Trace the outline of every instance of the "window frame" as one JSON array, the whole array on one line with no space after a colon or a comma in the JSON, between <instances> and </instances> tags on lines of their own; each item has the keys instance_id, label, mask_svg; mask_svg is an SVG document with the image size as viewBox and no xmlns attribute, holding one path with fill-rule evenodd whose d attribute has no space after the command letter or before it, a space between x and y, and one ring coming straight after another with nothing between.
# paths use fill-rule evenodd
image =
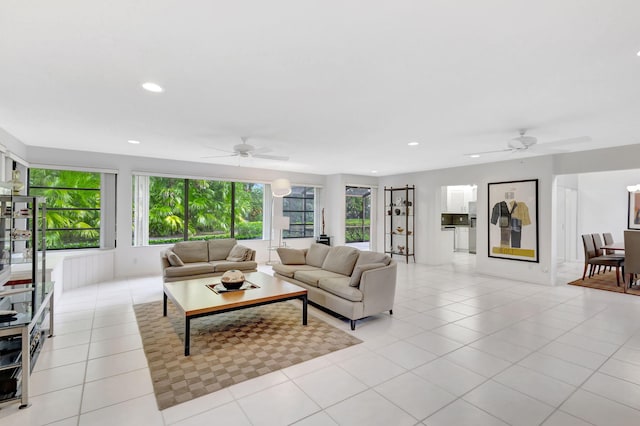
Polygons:
<instances>
[{"instance_id":1,"label":"window frame","mask_svg":"<svg viewBox=\"0 0 640 426\"><path fill-rule=\"evenodd\" d=\"M109 171L85 169L78 169L70 167L56 167L44 165L33 165L27 169L27 193L32 196L32 190L41 190L72 191L76 192L87 191L97 192L98 207L54 207L45 199L48 214L56 212L75 211L98 212L98 227L65 227L57 228L47 227L47 233L58 232L63 233L67 232L69 233L87 231L97 231L98 235L96 244L86 245L75 247L55 247L49 243L46 250L79 250L101 248L110 248L115 247L115 225L113 231L113 241L106 238L105 222L110 222L115 224L115 208L111 209L105 208L105 200L110 197L105 196L105 187L110 186L115 187L115 179L116 173L113 171ZM69 172L94 174L99 176L98 188L42 185L32 185L32 171L35 169L48 171ZM114 175L114 183L111 185L105 185L105 174L109 174ZM105 219L105 214L112 214L114 219L110 221ZM113 195L115 199L115 190ZM40 194L37 196L44 196Z\"/></svg>"},{"instance_id":2,"label":"window frame","mask_svg":"<svg viewBox=\"0 0 640 426\"><path fill-rule=\"evenodd\" d=\"M291 236L289 230L283 230L283 238L289 239L302 238L315 238L315 220L317 196L317 187L302 185L292 185L292 194L283 197L283 203L282 212L283 216L290 218L290 227L295 225L303 227L303 235L299 235ZM285 199L295 199L302 200L302 210L285 209ZM290 213L301 213L304 221L301 223L292 221ZM313 200L312 206L313 206L312 210L307 209L307 200ZM297 188L303 188L301 192L304 195L300 196L293 190ZM310 215L312 222L307 222L306 219ZM308 236L308 229L312 229L312 234ZM312 194L312 197L307 196L309 190Z\"/></svg>"}]
</instances>

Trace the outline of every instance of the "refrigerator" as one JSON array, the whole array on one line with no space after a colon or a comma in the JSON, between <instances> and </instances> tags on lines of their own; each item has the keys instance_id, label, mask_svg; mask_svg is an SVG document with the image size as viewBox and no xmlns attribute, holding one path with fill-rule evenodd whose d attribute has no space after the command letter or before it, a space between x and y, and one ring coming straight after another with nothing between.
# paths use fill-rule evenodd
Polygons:
<instances>
[{"instance_id":1,"label":"refrigerator","mask_svg":"<svg viewBox=\"0 0 640 426\"><path fill-rule=\"evenodd\" d=\"M469 253L476 254L476 233L477 229L476 224L477 221L476 216L476 202L469 202Z\"/></svg>"}]
</instances>

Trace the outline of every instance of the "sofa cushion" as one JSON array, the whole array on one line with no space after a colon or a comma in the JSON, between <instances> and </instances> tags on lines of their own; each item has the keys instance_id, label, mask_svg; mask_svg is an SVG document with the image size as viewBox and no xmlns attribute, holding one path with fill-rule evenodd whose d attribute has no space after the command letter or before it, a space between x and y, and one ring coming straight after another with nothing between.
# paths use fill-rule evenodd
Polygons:
<instances>
[{"instance_id":1,"label":"sofa cushion","mask_svg":"<svg viewBox=\"0 0 640 426\"><path fill-rule=\"evenodd\" d=\"M313 286L317 287L320 280L324 278L349 278L342 275L321 269L315 269L313 270L299 270L294 273L294 279Z\"/></svg>"},{"instance_id":2,"label":"sofa cushion","mask_svg":"<svg viewBox=\"0 0 640 426\"><path fill-rule=\"evenodd\" d=\"M242 271L255 270L257 269L257 262L253 261L242 261L238 262L230 261L222 260L224 261L214 261L208 262L213 265L215 272L224 272L235 269Z\"/></svg>"},{"instance_id":3,"label":"sofa cushion","mask_svg":"<svg viewBox=\"0 0 640 426\"><path fill-rule=\"evenodd\" d=\"M170 266L182 266L185 264L184 263L177 254L170 249L168 249L165 253Z\"/></svg>"},{"instance_id":4,"label":"sofa cushion","mask_svg":"<svg viewBox=\"0 0 640 426\"><path fill-rule=\"evenodd\" d=\"M178 255L181 260L186 264L196 262L208 262L207 241L185 241L183 242L177 242L172 249L174 253Z\"/></svg>"},{"instance_id":5,"label":"sofa cushion","mask_svg":"<svg viewBox=\"0 0 640 426\"><path fill-rule=\"evenodd\" d=\"M225 260L233 248L236 244L236 240L233 238L229 238L225 239L215 239L207 241L208 247L208 260Z\"/></svg>"},{"instance_id":6,"label":"sofa cushion","mask_svg":"<svg viewBox=\"0 0 640 426\"><path fill-rule=\"evenodd\" d=\"M240 244L236 244L231 250L226 258L227 261L239 262L247 260L251 257L251 249Z\"/></svg>"},{"instance_id":7,"label":"sofa cushion","mask_svg":"<svg viewBox=\"0 0 640 426\"><path fill-rule=\"evenodd\" d=\"M164 272L166 277L180 277L203 274L210 274L215 272L214 266L207 262L192 262L190 263L185 263L184 266L171 266L165 269Z\"/></svg>"},{"instance_id":8,"label":"sofa cushion","mask_svg":"<svg viewBox=\"0 0 640 426\"><path fill-rule=\"evenodd\" d=\"M363 272L366 271L386 266L388 266L383 263L372 263L366 264L356 265L350 279L349 285L353 287L358 287L360 283L361 277Z\"/></svg>"},{"instance_id":9,"label":"sofa cushion","mask_svg":"<svg viewBox=\"0 0 640 426\"><path fill-rule=\"evenodd\" d=\"M382 263L386 266L390 264L391 258L387 254L375 252L367 251L361 251L357 261L356 266L363 264Z\"/></svg>"},{"instance_id":10,"label":"sofa cushion","mask_svg":"<svg viewBox=\"0 0 640 426\"><path fill-rule=\"evenodd\" d=\"M289 265L302 265L306 264L305 253L303 250L288 248L278 248L277 252L282 264Z\"/></svg>"},{"instance_id":11,"label":"sofa cushion","mask_svg":"<svg viewBox=\"0 0 640 426\"><path fill-rule=\"evenodd\" d=\"M295 272L303 270L318 270L319 268L309 265L291 265L279 264L275 264L271 266L275 272L286 277L293 278L295 273Z\"/></svg>"},{"instance_id":12,"label":"sofa cushion","mask_svg":"<svg viewBox=\"0 0 640 426\"><path fill-rule=\"evenodd\" d=\"M322 265L322 269L349 276L352 273L360 251L356 248L345 246L339 246L337 247L331 247Z\"/></svg>"},{"instance_id":13,"label":"sofa cushion","mask_svg":"<svg viewBox=\"0 0 640 426\"><path fill-rule=\"evenodd\" d=\"M353 302L361 302L363 299L363 293L358 289L349 285L349 279L345 277L346 278L332 278L320 280L318 287L330 293Z\"/></svg>"},{"instance_id":14,"label":"sofa cushion","mask_svg":"<svg viewBox=\"0 0 640 426\"><path fill-rule=\"evenodd\" d=\"M312 243L306 254L306 264L308 265L315 266L321 268L325 259L327 255L330 250L330 247L324 244Z\"/></svg>"}]
</instances>

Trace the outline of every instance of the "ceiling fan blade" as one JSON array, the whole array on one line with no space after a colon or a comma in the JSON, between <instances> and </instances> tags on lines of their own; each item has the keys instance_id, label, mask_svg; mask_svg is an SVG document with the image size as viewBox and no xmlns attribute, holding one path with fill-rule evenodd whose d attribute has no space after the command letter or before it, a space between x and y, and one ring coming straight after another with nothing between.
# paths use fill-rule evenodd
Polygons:
<instances>
[{"instance_id":1,"label":"ceiling fan blade","mask_svg":"<svg viewBox=\"0 0 640 426\"><path fill-rule=\"evenodd\" d=\"M234 151L229 150L225 149L222 149L206 145L204 145L206 149L214 150L231 154L233 154L236 152Z\"/></svg>"},{"instance_id":2,"label":"ceiling fan blade","mask_svg":"<svg viewBox=\"0 0 640 426\"><path fill-rule=\"evenodd\" d=\"M556 140L544 143L536 144L533 148L538 152L551 153L549 154L556 153L569 152L569 150L565 148L574 145L591 141L591 138L587 136L581 136L583 137L578 137Z\"/></svg>"},{"instance_id":3,"label":"ceiling fan blade","mask_svg":"<svg viewBox=\"0 0 640 426\"><path fill-rule=\"evenodd\" d=\"M591 138L588 136L579 136L581 137L576 137L556 140L545 143L541 145L548 145L559 146L576 144L581 143L590 142Z\"/></svg>"},{"instance_id":4,"label":"ceiling fan blade","mask_svg":"<svg viewBox=\"0 0 640 426\"><path fill-rule=\"evenodd\" d=\"M268 155L260 154L256 154L254 153L250 155L255 158L265 159L281 161L288 161L290 157L286 156Z\"/></svg>"},{"instance_id":5,"label":"ceiling fan blade","mask_svg":"<svg viewBox=\"0 0 640 426\"><path fill-rule=\"evenodd\" d=\"M211 158L218 158L231 157L235 157L241 155L238 153L230 153L232 154L220 155L212 156L208 156L200 157L204 159Z\"/></svg>"},{"instance_id":6,"label":"ceiling fan blade","mask_svg":"<svg viewBox=\"0 0 640 426\"><path fill-rule=\"evenodd\" d=\"M261 154L271 152L272 150L271 148L264 146L262 147L256 148L251 151L255 154Z\"/></svg>"},{"instance_id":7,"label":"ceiling fan blade","mask_svg":"<svg viewBox=\"0 0 640 426\"><path fill-rule=\"evenodd\" d=\"M496 150L488 151L476 152L464 154L465 156L474 158L477 156L481 156L487 154L492 154L497 153L515 151L512 149L507 148L505 149Z\"/></svg>"}]
</instances>

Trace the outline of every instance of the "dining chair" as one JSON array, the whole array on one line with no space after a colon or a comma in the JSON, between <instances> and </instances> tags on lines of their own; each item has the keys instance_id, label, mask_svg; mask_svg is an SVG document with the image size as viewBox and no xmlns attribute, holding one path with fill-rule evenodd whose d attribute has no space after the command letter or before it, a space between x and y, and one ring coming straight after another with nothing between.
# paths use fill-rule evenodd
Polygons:
<instances>
[{"instance_id":1,"label":"dining chair","mask_svg":"<svg viewBox=\"0 0 640 426\"><path fill-rule=\"evenodd\" d=\"M607 245L615 243L613 237L611 233L603 233L604 244ZM607 249L605 250L604 251L604 255L616 257L620 258L624 258L624 254L619 254L614 250ZM611 270L611 267L609 267L609 270Z\"/></svg>"},{"instance_id":2,"label":"dining chair","mask_svg":"<svg viewBox=\"0 0 640 426\"><path fill-rule=\"evenodd\" d=\"M605 254L602 248L603 244L599 234L595 233L597 234L591 234L591 236L593 240L595 251L595 256L600 257L604 255ZM600 274L600 269L602 265L598 265L597 271L596 273ZM605 267L605 273L606 271L606 265Z\"/></svg>"},{"instance_id":3,"label":"dining chair","mask_svg":"<svg viewBox=\"0 0 640 426\"><path fill-rule=\"evenodd\" d=\"M637 281L637 274L640 274L640 231L628 230L624 230L625 254L625 274L628 274L629 279L627 288L632 287Z\"/></svg>"},{"instance_id":4,"label":"dining chair","mask_svg":"<svg viewBox=\"0 0 640 426\"><path fill-rule=\"evenodd\" d=\"M611 233L603 233L604 244L607 245L615 243L613 237ZM615 254L615 251L613 250L606 250L605 254Z\"/></svg>"},{"instance_id":5,"label":"dining chair","mask_svg":"<svg viewBox=\"0 0 640 426\"><path fill-rule=\"evenodd\" d=\"M593 276L595 266L611 266L616 268L616 275L617 285L620 286L620 268L624 267L625 259L616 258L608 256L596 256L596 250L594 244L594 237L590 234L583 234L582 236L584 251L585 262L582 280L584 280L587 275L587 270L589 267L589 279Z\"/></svg>"}]
</instances>

